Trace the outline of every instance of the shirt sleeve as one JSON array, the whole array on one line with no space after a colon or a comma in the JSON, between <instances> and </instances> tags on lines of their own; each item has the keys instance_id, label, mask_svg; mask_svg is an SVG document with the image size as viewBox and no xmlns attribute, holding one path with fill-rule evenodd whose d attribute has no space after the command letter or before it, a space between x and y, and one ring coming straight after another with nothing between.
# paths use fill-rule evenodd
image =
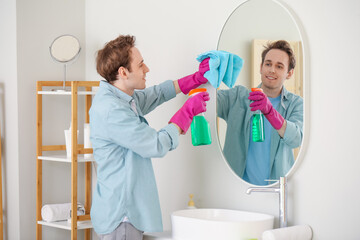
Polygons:
<instances>
[{"instance_id":1,"label":"shirt sleeve","mask_svg":"<svg viewBox=\"0 0 360 240\"><path fill-rule=\"evenodd\" d=\"M175 149L178 145L178 140L179 136L178 131L173 124L168 125L158 131L152 128L146 123L141 121L139 117L129 108L119 107L113 109L108 113L107 120L107 134L113 142L138 154L144 158L162 157L169 151Z\"/></svg>"},{"instance_id":2,"label":"shirt sleeve","mask_svg":"<svg viewBox=\"0 0 360 240\"><path fill-rule=\"evenodd\" d=\"M227 120L228 114L229 114L230 104L229 90L218 90L217 93L217 104L216 108L217 112L217 116L225 120Z\"/></svg>"},{"instance_id":3,"label":"shirt sleeve","mask_svg":"<svg viewBox=\"0 0 360 240\"><path fill-rule=\"evenodd\" d=\"M238 112L243 112L243 114L246 114L248 108L249 102L247 99L248 95L248 91L245 87L238 85L238 86L230 89L224 90L218 90L217 93L217 104L216 108L217 112L217 116L225 120L226 121L228 121L229 116L233 111Z\"/></svg>"},{"instance_id":4,"label":"shirt sleeve","mask_svg":"<svg viewBox=\"0 0 360 240\"><path fill-rule=\"evenodd\" d=\"M292 148L296 148L300 146L302 141L303 135L303 101L300 97L293 105L294 105L294 107L289 117L284 119L287 121L287 124L284 136L282 140L283 141Z\"/></svg>"},{"instance_id":5,"label":"shirt sleeve","mask_svg":"<svg viewBox=\"0 0 360 240\"><path fill-rule=\"evenodd\" d=\"M145 115L153 110L158 106L167 101L175 97L176 93L173 81L169 80L157 85L153 86L140 91L136 91L134 94L134 98L136 98L140 108L143 114Z\"/></svg>"}]
</instances>

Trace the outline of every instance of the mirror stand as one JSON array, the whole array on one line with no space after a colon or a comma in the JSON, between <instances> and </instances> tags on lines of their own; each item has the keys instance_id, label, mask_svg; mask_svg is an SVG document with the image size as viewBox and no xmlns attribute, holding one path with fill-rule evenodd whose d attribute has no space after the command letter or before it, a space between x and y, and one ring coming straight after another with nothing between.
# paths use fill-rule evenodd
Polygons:
<instances>
[{"instance_id":1,"label":"mirror stand","mask_svg":"<svg viewBox=\"0 0 360 240\"><path fill-rule=\"evenodd\" d=\"M65 87L66 83L65 85L66 81L67 69L67 65L65 62L64 66L64 70L63 83L63 89L56 90L59 91L66 91Z\"/></svg>"}]
</instances>

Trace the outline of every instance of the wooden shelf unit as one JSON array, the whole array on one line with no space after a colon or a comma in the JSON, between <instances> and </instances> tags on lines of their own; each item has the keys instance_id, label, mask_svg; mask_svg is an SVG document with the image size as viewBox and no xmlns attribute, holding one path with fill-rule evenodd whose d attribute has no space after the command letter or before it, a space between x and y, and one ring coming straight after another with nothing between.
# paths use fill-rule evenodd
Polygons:
<instances>
[{"instance_id":1,"label":"wooden shelf unit","mask_svg":"<svg viewBox=\"0 0 360 240\"><path fill-rule=\"evenodd\" d=\"M71 240L77 240L77 230L85 229L85 239L88 240L90 239L92 225L90 218L91 196L91 162L95 160L92 158L84 158L84 154L90 154L93 152L92 148L86 148L82 145L78 144L77 128L78 124L78 95L85 95L85 123L89 123L89 111L92 101L92 97L95 93L94 88L99 87L99 81L76 81L66 82L66 87L71 87L71 91L62 91L63 81L37 81L36 97L37 125L36 135L37 141L36 176L37 180L36 221L36 240L42 240L42 225L71 230ZM71 222L66 221L52 222L47 222L43 221L41 216L42 200L42 165L43 161L54 161L71 163L71 212L72 210ZM66 95L71 96L71 110L72 140L71 159L66 156L66 145L43 145L42 136L42 95ZM78 184L78 163L85 163L85 216L77 216ZM53 151L64 151L64 154L58 155L52 154ZM43 87L54 87L59 89L44 90ZM85 91L79 91L79 87L85 88Z\"/></svg>"}]
</instances>

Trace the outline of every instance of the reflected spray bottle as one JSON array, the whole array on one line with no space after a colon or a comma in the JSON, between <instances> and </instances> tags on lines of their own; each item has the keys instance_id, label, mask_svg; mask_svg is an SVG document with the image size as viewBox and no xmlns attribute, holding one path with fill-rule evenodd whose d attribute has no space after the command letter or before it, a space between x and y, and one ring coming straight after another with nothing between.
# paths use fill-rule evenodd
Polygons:
<instances>
[{"instance_id":1,"label":"reflected spray bottle","mask_svg":"<svg viewBox=\"0 0 360 240\"><path fill-rule=\"evenodd\" d=\"M264 125L264 116L260 110L255 110L257 111L253 112L252 125L252 138L253 142L264 142L265 138ZM260 88L251 88L251 90L252 92L257 91L264 91Z\"/></svg>"}]
</instances>

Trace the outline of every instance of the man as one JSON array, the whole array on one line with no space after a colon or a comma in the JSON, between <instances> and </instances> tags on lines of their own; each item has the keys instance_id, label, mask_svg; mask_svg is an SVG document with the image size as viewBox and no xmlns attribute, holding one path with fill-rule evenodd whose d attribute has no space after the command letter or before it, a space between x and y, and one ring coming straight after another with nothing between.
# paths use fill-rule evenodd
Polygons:
<instances>
[{"instance_id":1,"label":"man","mask_svg":"<svg viewBox=\"0 0 360 240\"><path fill-rule=\"evenodd\" d=\"M262 62L260 67L261 79L261 87L263 91L250 92L247 88L240 86L227 90L219 90L217 96L217 114L227 122L227 129L225 143L223 151L226 158L229 164L236 174L248 182L257 185L265 185L269 183L264 180L271 179L279 179L280 176L285 176L294 163L293 149L300 146L302 139L303 117L303 98L287 91L284 86L284 82L292 76L295 68L295 60L293 52L290 46L286 41L281 40L267 45L265 49L262 53ZM265 141L258 143L251 140L252 136L251 125L252 111L261 110L265 117Z\"/></svg>"},{"instance_id":2,"label":"man","mask_svg":"<svg viewBox=\"0 0 360 240\"><path fill-rule=\"evenodd\" d=\"M203 76L205 72L209 70L208 59L199 64L199 70L195 73L175 81L168 81L156 86L146 88L146 74L149 70L135 44L135 37L122 35L108 43L97 54L97 71L107 81L101 81L98 91L93 101L90 111L91 140L97 165L97 184L93 196L91 211L91 218L94 229L101 239L128 239L137 240L143 238L143 231L151 232L162 231L162 224L160 207L155 179L151 161L151 157L162 157L169 151L177 148L179 134L185 134L191 123L193 116L206 111L206 103L209 99L209 95L205 93L200 94L186 101L182 108L172 117L168 125L158 131L149 126L144 116L161 104L175 97L177 93L181 92L185 94L207 81Z\"/></svg>"}]
</instances>

